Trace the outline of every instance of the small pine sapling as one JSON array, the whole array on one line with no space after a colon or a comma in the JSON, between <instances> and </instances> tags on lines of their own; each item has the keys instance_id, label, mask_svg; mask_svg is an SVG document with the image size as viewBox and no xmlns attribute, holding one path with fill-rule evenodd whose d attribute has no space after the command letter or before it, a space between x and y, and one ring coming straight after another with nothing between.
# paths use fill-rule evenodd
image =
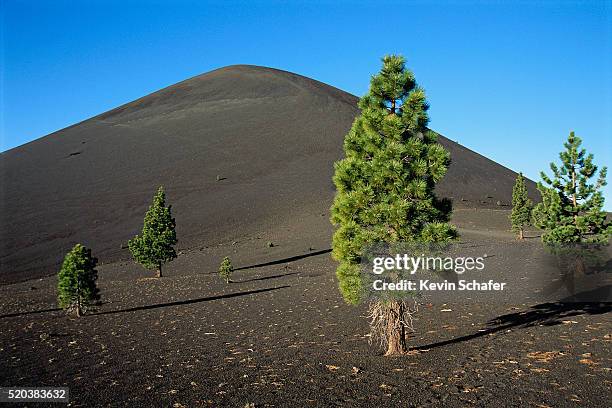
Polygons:
<instances>
[{"instance_id":1,"label":"small pine sapling","mask_svg":"<svg viewBox=\"0 0 612 408\"><path fill-rule=\"evenodd\" d=\"M561 164L550 163L550 168L553 174L551 178L541 171L541 176L546 185L538 182L538 188L542 196L542 202L535 206L533 217L536 226L544 231L542 239L545 244L554 245L581 244L596 245L608 245L612 232L612 224L606 220L607 214L603 209L604 203L602 189L606 184L607 167L602 167L593 183L591 179L597 175L598 168L593 162L593 154L587 154L585 149L581 147L582 140L572 132L564 144L565 150L560 153Z\"/></svg>"},{"instance_id":2,"label":"small pine sapling","mask_svg":"<svg viewBox=\"0 0 612 408\"><path fill-rule=\"evenodd\" d=\"M226 256L220 265L219 270L219 275L227 282L225 283L230 283L231 281L231 275L234 269L233 268L230 258Z\"/></svg>"},{"instance_id":3,"label":"small pine sapling","mask_svg":"<svg viewBox=\"0 0 612 408\"><path fill-rule=\"evenodd\" d=\"M144 223L141 235L136 236L128 242L128 246L135 260L148 269L156 269L158 278L162 276L162 264L177 257L174 247L177 242L175 229L176 225L171 213L171 206L166 207L164 189L160 186L144 218Z\"/></svg>"},{"instance_id":4,"label":"small pine sapling","mask_svg":"<svg viewBox=\"0 0 612 408\"><path fill-rule=\"evenodd\" d=\"M97 276L97 272L95 268L97 264L97 259L91 256L91 250L77 243L65 257L61 268L58 274L58 304L60 308L70 311L74 311L77 317L81 316L88 306L100 299L99 291L96 284Z\"/></svg>"},{"instance_id":5,"label":"small pine sapling","mask_svg":"<svg viewBox=\"0 0 612 408\"><path fill-rule=\"evenodd\" d=\"M519 241L524 239L524 229L531 224L531 215L533 206L532 202L528 197L527 190L522 173L519 173L513 188L512 199L512 210L510 216L512 231L517 233Z\"/></svg>"}]
</instances>

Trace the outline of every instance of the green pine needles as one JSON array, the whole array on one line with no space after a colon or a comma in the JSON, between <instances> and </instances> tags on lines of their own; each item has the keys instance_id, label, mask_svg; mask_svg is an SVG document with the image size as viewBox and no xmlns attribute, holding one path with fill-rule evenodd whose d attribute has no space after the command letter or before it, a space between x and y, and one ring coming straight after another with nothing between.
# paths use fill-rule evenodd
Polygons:
<instances>
[{"instance_id":1,"label":"green pine needles","mask_svg":"<svg viewBox=\"0 0 612 408\"><path fill-rule=\"evenodd\" d=\"M219 275L224 279L226 283L230 283L231 281L231 275L233 271L233 267L230 258L226 256L220 265L219 270Z\"/></svg>"},{"instance_id":2,"label":"green pine needles","mask_svg":"<svg viewBox=\"0 0 612 408\"><path fill-rule=\"evenodd\" d=\"M519 241L524 239L524 229L531 224L531 216L533 204L529 198L522 173L519 173L516 179L512 194L512 210L510 216L512 231L517 232Z\"/></svg>"},{"instance_id":3,"label":"green pine needles","mask_svg":"<svg viewBox=\"0 0 612 408\"><path fill-rule=\"evenodd\" d=\"M382 70L371 78L369 92L358 102L362 114L357 117L344 141L345 158L335 164L334 182L337 191L331 211L331 222L336 228L333 238L333 257L340 263L336 272L339 282L339 288L346 302L356 304L361 302L363 291L359 265L364 247L375 242L391 243L401 241L412 242L445 242L457 238L456 229L448 223L451 212L450 201L438 199L434 193L435 184L443 178L450 162L450 155L437 141L437 135L428 129L428 107L424 90L417 86L413 73L406 68L403 56L384 56ZM388 354L405 351L402 321L406 321L402 304L392 304L387 308L377 308L377 316L385 319L394 314L399 320L398 330L391 333L383 333L383 342L389 346Z\"/></svg>"},{"instance_id":4,"label":"green pine needles","mask_svg":"<svg viewBox=\"0 0 612 408\"><path fill-rule=\"evenodd\" d=\"M177 257L174 247L177 242L175 227L175 221L171 214L171 206L166 207L164 188L160 186L145 216L142 233L129 241L128 246L135 260L148 269L156 269L158 278L162 276L162 265L167 262Z\"/></svg>"},{"instance_id":5,"label":"green pine needles","mask_svg":"<svg viewBox=\"0 0 612 408\"><path fill-rule=\"evenodd\" d=\"M606 185L606 178L607 168L603 167L594 183L589 180L596 176L598 168L593 163L593 154L587 154L585 149L581 147L582 140L571 131L567 140L564 144L565 150L560 153L561 166L551 163L552 178L541 172L541 176L546 185L538 182L538 188L542 196L542 201L534 209L534 220L537 227L544 230L542 237L544 243L553 245L562 244L608 244L612 231L612 225L606 221L606 213L603 209L604 201L601 188Z\"/></svg>"},{"instance_id":6,"label":"green pine needles","mask_svg":"<svg viewBox=\"0 0 612 408\"><path fill-rule=\"evenodd\" d=\"M77 243L65 257L61 268L58 274L58 304L60 308L75 312L77 317L81 316L88 306L100 299L99 292L96 284L97 276L97 272L95 268L97 264L97 259L91 256L91 250Z\"/></svg>"}]
</instances>

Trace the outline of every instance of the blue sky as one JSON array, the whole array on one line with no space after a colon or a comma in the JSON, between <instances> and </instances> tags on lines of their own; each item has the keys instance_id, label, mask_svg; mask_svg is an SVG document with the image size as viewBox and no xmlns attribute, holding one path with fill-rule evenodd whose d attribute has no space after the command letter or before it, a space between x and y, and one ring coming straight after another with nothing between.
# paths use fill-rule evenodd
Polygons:
<instances>
[{"instance_id":1,"label":"blue sky","mask_svg":"<svg viewBox=\"0 0 612 408\"><path fill-rule=\"evenodd\" d=\"M429 97L432 128L474 150L533 179L556 158L569 131L575 130L599 165L612 166L612 1L568 2L419 1L415 2L273 2L101 1L28 1L2 0L2 18L0 151L7 150L179 81L222 66L241 63L269 66L299 73L361 96L367 91L369 76L378 70L382 54L402 53ZM612 210L612 191L609 185L605 190L607 210Z\"/></svg>"}]
</instances>

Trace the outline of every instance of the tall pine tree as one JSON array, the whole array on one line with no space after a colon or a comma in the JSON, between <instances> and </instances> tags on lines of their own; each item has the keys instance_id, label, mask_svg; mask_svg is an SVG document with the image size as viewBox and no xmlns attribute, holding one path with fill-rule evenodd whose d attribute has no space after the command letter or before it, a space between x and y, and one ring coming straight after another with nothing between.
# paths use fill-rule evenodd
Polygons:
<instances>
[{"instance_id":1,"label":"tall pine tree","mask_svg":"<svg viewBox=\"0 0 612 408\"><path fill-rule=\"evenodd\" d=\"M97 264L97 259L91 256L91 250L77 243L65 257L61 268L58 274L58 304L61 308L74 311L79 318L85 309L92 303L100 299L99 292L96 284L97 276L97 272L95 268Z\"/></svg>"},{"instance_id":2,"label":"tall pine tree","mask_svg":"<svg viewBox=\"0 0 612 408\"><path fill-rule=\"evenodd\" d=\"M518 233L518 239L520 240L524 239L524 229L531 224L531 216L533 204L532 203L528 196L526 187L522 173L519 173L516 179L512 194L512 210L510 216L511 223L513 231Z\"/></svg>"},{"instance_id":3,"label":"tall pine tree","mask_svg":"<svg viewBox=\"0 0 612 408\"><path fill-rule=\"evenodd\" d=\"M571 131L567 140L564 144L565 150L560 153L561 164L550 163L552 178L541 172L541 177L546 185L538 182L538 188L542 196L542 202L537 205L534 210L534 220L537 227L544 230L542 237L544 243L556 245L561 244L608 244L612 231L612 225L606 221L606 214L603 210L604 199L601 190L606 184L606 178L607 168L603 167L594 183L590 180L596 176L598 168L593 163L593 154L587 154L585 149L581 147L582 140Z\"/></svg>"},{"instance_id":4,"label":"tall pine tree","mask_svg":"<svg viewBox=\"0 0 612 408\"><path fill-rule=\"evenodd\" d=\"M333 257L340 262L336 272L339 282L339 288L346 302L354 305L363 301L363 291L359 265L366 246L373 243L416 242L446 242L457 237L456 229L448 223L451 211L450 201L437 199L434 193L435 184L445 175L451 156L437 141L437 135L426 128L428 121L428 106L423 89L417 86L412 72L406 68L403 56L384 56L382 70L372 77L369 91L359 102L361 113L354 122L344 141L345 158L335 164L334 181L337 191L331 211L331 223L337 227L333 237ZM405 332L411 311L406 300L383 300L370 303L373 335L379 336L389 355L406 352ZM374 330L382 327L382 333Z\"/></svg>"},{"instance_id":5,"label":"tall pine tree","mask_svg":"<svg viewBox=\"0 0 612 408\"><path fill-rule=\"evenodd\" d=\"M160 186L145 216L142 233L128 242L128 246L135 260L148 269L156 269L158 278L162 276L162 264L176 258L176 253L173 246L177 243L175 228L175 220L171 214L171 206L166 207L164 188Z\"/></svg>"}]
</instances>

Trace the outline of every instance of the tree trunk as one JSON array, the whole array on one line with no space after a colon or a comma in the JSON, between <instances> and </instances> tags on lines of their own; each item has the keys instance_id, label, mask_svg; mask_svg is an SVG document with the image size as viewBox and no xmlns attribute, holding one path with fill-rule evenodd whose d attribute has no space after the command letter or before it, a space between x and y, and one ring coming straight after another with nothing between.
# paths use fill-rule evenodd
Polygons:
<instances>
[{"instance_id":1,"label":"tree trunk","mask_svg":"<svg viewBox=\"0 0 612 408\"><path fill-rule=\"evenodd\" d=\"M162 276L162 266L163 265L159 264L156 272L156 276L157 278L161 278Z\"/></svg>"},{"instance_id":2,"label":"tree trunk","mask_svg":"<svg viewBox=\"0 0 612 408\"><path fill-rule=\"evenodd\" d=\"M387 329L387 341L388 347L385 356L401 355L407 352L407 347L405 337L405 329L404 325L400 320L404 313L403 306L404 308L403 302L392 302L390 308Z\"/></svg>"},{"instance_id":3,"label":"tree trunk","mask_svg":"<svg viewBox=\"0 0 612 408\"><path fill-rule=\"evenodd\" d=\"M576 296L577 289L576 288L576 281L580 282L584 276L586 272L586 267L584 259L581 255L574 255L575 257L569 267L564 279L565 286L571 297Z\"/></svg>"},{"instance_id":4,"label":"tree trunk","mask_svg":"<svg viewBox=\"0 0 612 408\"><path fill-rule=\"evenodd\" d=\"M586 273L586 267L584 259L583 260L582 256L577 256L575 270L576 268L576 274L579 275L584 276Z\"/></svg>"},{"instance_id":5,"label":"tree trunk","mask_svg":"<svg viewBox=\"0 0 612 408\"><path fill-rule=\"evenodd\" d=\"M80 294L81 293L77 294L76 309L76 315L77 317L81 317L82 312L81 307L81 303ZM79 281L77 278L77 288L79 288L79 284L78 286Z\"/></svg>"},{"instance_id":6,"label":"tree trunk","mask_svg":"<svg viewBox=\"0 0 612 408\"><path fill-rule=\"evenodd\" d=\"M77 275L76 283L77 285L76 308L76 315L77 317L81 317L81 300L80 281L80 277Z\"/></svg>"},{"instance_id":7,"label":"tree trunk","mask_svg":"<svg viewBox=\"0 0 612 408\"><path fill-rule=\"evenodd\" d=\"M521 240L525 239L524 238L524 230L521 228L519 231L519 235L518 239Z\"/></svg>"},{"instance_id":8,"label":"tree trunk","mask_svg":"<svg viewBox=\"0 0 612 408\"><path fill-rule=\"evenodd\" d=\"M576 225L577 221L577 209L576 188L576 172L574 168L572 168L572 188L573 190L572 195L573 213L574 225Z\"/></svg>"}]
</instances>

